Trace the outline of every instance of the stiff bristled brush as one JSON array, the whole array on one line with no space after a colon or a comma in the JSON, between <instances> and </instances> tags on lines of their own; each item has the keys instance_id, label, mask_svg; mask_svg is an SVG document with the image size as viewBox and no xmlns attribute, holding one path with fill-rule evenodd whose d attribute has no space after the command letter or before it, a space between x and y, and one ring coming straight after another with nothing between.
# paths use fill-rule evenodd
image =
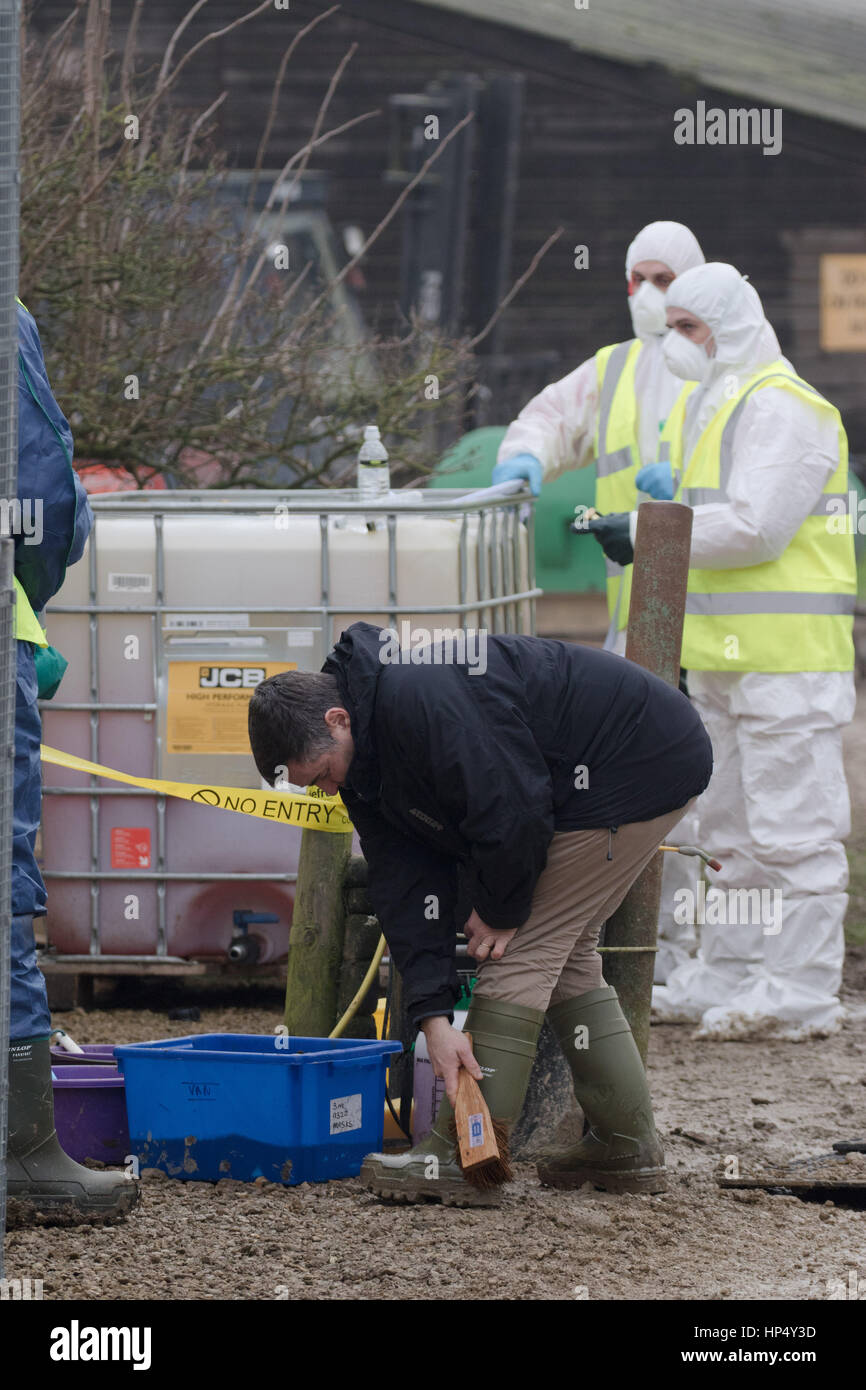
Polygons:
<instances>
[{"instance_id":1,"label":"stiff bristled brush","mask_svg":"<svg viewBox=\"0 0 866 1390\"><path fill-rule=\"evenodd\" d=\"M461 1067L458 1078L457 1100L451 1125L452 1137L456 1139L460 1167L467 1181L480 1188L490 1188L512 1180L513 1175L509 1159L507 1129L501 1122L493 1120L479 1087L465 1067ZM471 1034L465 1034L471 1045Z\"/></svg>"}]
</instances>

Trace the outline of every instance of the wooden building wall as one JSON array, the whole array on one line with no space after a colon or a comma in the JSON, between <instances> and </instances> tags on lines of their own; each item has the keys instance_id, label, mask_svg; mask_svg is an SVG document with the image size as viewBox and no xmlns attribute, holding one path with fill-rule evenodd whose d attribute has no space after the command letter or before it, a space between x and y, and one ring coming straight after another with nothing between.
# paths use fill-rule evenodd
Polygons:
<instances>
[{"instance_id":1,"label":"wooden building wall","mask_svg":"<svg viewBox=\"0 0 866 1390\"><path fill-rule=\"evenodd\" d=\"M681 219L695 230L709 259L730 260L752 278L783 346L800 371L842 408L854 451L866 455L866 353L823 353L818 347L818 252L823 248L866 251L866 142L861 132L785 110L782 152L773 158L756 147L687 147L674 144L674 111L702 99L725 108L752 104L745 98L709 89L654 65L639 68L608 62L504 26L468 19L407 0L343 0L342 7L303 42L289 68L266 163L279 166L307 136L333 70L352 42L359 47L330 106L328 127L369 109L382 113L325 146L313 163L333 176L331 211L335 223L358 222L367 231L383 216L395 194L383 181L387 147L387 96L420 89L443 70L512 70L527 75L521 171L513 270L516 277L551 231L561 224L565 234L508 312L503 350L533 352L554 349L560 353L563 373L603 344L630 335L622 264L627 243L642 224L657 218ZM290 9L267 14L205 49L181 79L177 103L197 114L225 87L230 93L219 114L221 140L236 166L252 164L282 52L297 28L328 7L319 0L292 0ZM395 223L368 258L364 308L370 319L391 315L399 289L400 230ZM148 0L142 24L143 54L156 59L187 0ZM247 9L246 0L211 0L187 31L191 42ZM36 0L33 23L46 30L68 14L71 0ZM111 10L119 39L131 0L115 0ZM573 247L589 247L589 270L573 269Z\"/></svg>"}]
</instances>

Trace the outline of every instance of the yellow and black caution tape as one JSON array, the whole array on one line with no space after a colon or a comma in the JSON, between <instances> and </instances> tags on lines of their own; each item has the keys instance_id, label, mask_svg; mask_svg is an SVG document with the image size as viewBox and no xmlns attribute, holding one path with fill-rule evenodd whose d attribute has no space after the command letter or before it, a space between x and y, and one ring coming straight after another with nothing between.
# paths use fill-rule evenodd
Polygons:
<instances>
[{"instance_id":1,"label":"yellow and black caution tape","mask_svg":"<svg viewBox=\"0 0 866 1390\"><path fill-rule=\"evenodd\" d=\"M275 822L294 825L300 828L345 833L352 832L352 824L340 797L317 794L287 793L159 780L127 774L47 746L41 745L41 757L44 762L123 783L211 807L225 809Z\"/></svg>"}]
</instances>

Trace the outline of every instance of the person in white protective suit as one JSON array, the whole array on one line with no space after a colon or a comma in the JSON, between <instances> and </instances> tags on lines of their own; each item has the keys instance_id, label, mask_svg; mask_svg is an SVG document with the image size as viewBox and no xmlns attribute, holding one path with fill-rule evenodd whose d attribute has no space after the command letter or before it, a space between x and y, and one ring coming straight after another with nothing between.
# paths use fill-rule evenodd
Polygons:
<instances>
[{"instance_id":1,"label":"person in white protective suit","mask_svg":"<svg viewBox=\"0 0 866 1390\"><path fill-rule=\"evenodd\" d=\"M657 465L660 432L684 382L670 371L661 352L665 333L664 293L678 275L705 262L704 255L694 234L682 223L660 220L644 226L628 247L625 266L634 339L602 348L564 378L548 386L525 406L504 436L491 482L525 478L534 494L566 470L597 464L596 506L601 513L625 513L637 504L637 488L662 487L671 474ZM655 979L663 982L676 965L688 959L696 944L693 922L675 920L673 906L679 889L695 890L698 877L695 860L665 854ZM607 593L611 624L605 647L624 654L631 572L607 557ZM678 843L695 844L697 825L690 811L677 826Z\"/></svg>"},{"instance_id":2,"label":"person in white protective suit","mask_svg":"<svg viewBox=\"0 0 866 1390\"><path fill-rule=\"evenodd\" d=\"M701 841L724 865L708 887L698 955L677 967L653 994L654 1016L663 1021L700 1021L702 1037L770 1036L795 1039L836 1031L844 1012L838 997L843 962L848 870L843 841L850 829L850 808L842 752L842 728L852 719L855 702L852 631L856 584L852 536L836 514L847 497L847 444L838 411L798 377L784 357L756 292L732 266L709 264L683 274L665 297L669 333L662 348L673 371L699 385L677 405L667 431L672 439L671 467L678 499L694 505L694 520L683 653L692 697L712 739L715 773L697 808Z\"/></svg>"}]
</instances>

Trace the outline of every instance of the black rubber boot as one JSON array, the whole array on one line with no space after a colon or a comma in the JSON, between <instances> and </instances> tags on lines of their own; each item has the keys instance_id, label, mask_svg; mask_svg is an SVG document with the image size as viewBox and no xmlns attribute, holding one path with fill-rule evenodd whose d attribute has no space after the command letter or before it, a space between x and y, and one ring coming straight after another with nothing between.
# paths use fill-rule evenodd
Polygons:
<instances>
[{"instance_id":1,"label":"black rubber boot","mask_svg":"<svg viewBox=\"0 0 866 1390\"><path fill-rule=\"evenodd\" d=\"M614 988L606 986L549 1008L547 1017L561 1045L573 1075L575 1094L590 1127L579 1142L569 1149L550 1155L538 1163L538 1175L543 1184L559 1188L576 1188L587 1182L611 1192L657 1193L667 1190L663 1149L655 1128L646 1074L630 1028L622 1012Z\"/></svg>"},{"instance_id":2,"label":"black rubber boot","mask_svg":"<svg viewBox=\"0 0 866 1390\"><path fill-rule=\"evenodd\" d=\"M128 1213L139 1199L139 1183L121 1171L94 1171L73 1161L61 1148L55 1128L49 1038L45 1036L11 1041L9 1059L9 1134L7 1159L9 1216L26 1218L30 1213L62 1222L112 1221Z\"/></svg>"},{"instance_id":3,"label":"black rubber boot","mask_svg":"<svg viewBox=\"0 0 866 1390\"><path fill-rule=\"evenodd\" d=\"M472 1035L472 1050L485 1076L480 1086L493 1119L510 1128L520 1115L544 1016L543 1011L519 1005L503 1003L474 994L471 1001L464 1029ZM462 1173L450 1129L454 1109L444 1097L431 1135L406 1153L398 1154L373 1153L365 1157L360 1176L362 1183L377 1195L409 1203L435 1199L450 1206L500 1206L501 1187L481 1189L468 1182Z\"/></svg>"}]
</instances>

